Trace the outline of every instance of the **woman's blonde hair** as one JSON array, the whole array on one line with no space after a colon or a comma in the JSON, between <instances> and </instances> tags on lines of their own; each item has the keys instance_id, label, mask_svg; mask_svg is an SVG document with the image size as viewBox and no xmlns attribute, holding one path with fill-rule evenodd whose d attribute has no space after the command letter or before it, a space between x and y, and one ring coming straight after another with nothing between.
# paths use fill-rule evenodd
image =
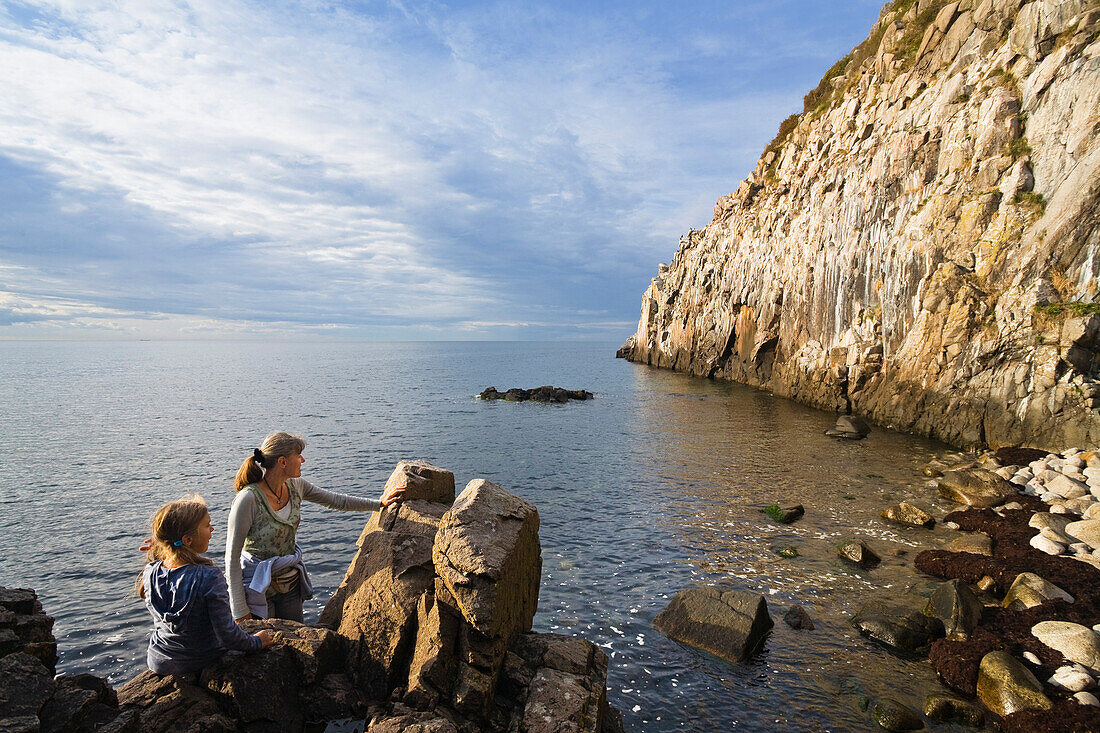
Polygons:
<instances>
[{"instance_id":1,"label":"woman's blonde hair","mask_svg":"<svg viewBox=\"0 0 1100 733\"><path fill-rule=\"evenodd\" d=\"M151 542L146 554L147 562L166 561L173 565L178 566L190 564L213 565L211 560L193 551L183 543L184 537L195 532L209 513L206 502L201 495L193 494L180 500L169 503L159 509L154 515L151 522ZM137 580L136 589L139 596L144 599L145 593L142 573Z\"/></svg>"},{"instance_id":2,"label":"woman's blonde hair","mask_svg":"<svg viewBox=\"0 0 1100 733\"><path fill-rule=\"evenodd\" d=\"M304 438L284 432L277 432L266 437L260 448L254 450L253 454L244 460L236 476L235 483L235 490L239 491L248 485L259 482L263 477L266 470L273 466L277 458L302 453L306 445Z\"/></svg>"}]
</instances>

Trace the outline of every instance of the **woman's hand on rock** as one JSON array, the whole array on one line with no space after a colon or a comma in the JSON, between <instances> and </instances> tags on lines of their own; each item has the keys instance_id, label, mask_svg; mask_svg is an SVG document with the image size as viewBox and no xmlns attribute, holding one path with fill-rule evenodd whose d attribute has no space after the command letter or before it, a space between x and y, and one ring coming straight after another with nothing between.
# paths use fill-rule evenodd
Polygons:
<instances>
[{"instance_id":1,"label":"woman's hand on rock","mask_svg":"<svg viewBox=\"0 0 1100 733\"><path fill-rule=\"evenodd\" d=\"M381 497L380 502L383 507L387 506L401 499L406 490L406 486L394 486L385 490Z\"/></svg>"},{"instance_id":2,"label":"woman's hand on rock","mask_svg":"<svg viewBox=\"0 0 1100 733\"><path fill-rule=\"evenodd\" d=\"M262 641L262 648L268 648L274 641L274 637L271 631L264 629L266 630L260 630L256 635Z\"/></svg>"}]
</instances>

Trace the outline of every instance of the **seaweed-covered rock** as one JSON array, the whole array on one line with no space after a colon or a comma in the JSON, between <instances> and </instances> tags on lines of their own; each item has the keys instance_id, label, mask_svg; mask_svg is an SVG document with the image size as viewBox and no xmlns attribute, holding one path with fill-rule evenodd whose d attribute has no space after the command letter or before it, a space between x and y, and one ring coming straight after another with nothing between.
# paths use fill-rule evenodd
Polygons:
<instances>
[{"instance_id":1,"label":"seaweed-covered rock","mask_svg":"<svg viewBox=\"0 0 1100 733\"><path fill-rule=\"evenodd\" d=\"M926 697L923 708L923 712L930 720L943 723L956 723L975 728L981 727L984 721L984 713L979 707L957 696L945 693L931 693Z\"/></svg>"},{"instance_id":2,"label":"seaweed-covered rock","mask_svg":"<svg viewBox=\"0 0 1100 733\"><path fill-rule=\"evenodd\" d=\"M654 620L654 626L671 638L701 649L737 664L750 656L762 643L767 632L774 624L768 612L766 601L762 595L711 586L684 589L677 593L669 604Z\"/></svg>"},{"instance_id":3,"label":"seaweed-covered rock","mask_svg":"<svg viewBox=\"0 0 1100 733\"><path fill-rule=\"evenodd\" d=\"M790 524L802 517L805 512L803 505L799 504L785 507L778 504L773 504L764 508L764 512L772 519L783 524Z\"/></svg>"}]
</instances>

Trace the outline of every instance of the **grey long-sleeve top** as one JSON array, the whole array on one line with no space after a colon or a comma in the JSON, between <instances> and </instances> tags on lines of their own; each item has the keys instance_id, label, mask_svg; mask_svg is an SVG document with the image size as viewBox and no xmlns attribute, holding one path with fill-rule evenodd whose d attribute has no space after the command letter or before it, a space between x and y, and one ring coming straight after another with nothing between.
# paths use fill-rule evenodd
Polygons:
<instances>
[{"instance_id":1,"label":"grey long-sleeve top","mask_svg":"<svg viewBox=\"0 0 1100 733\"><path fill-rule=\"evenodd\" d=\"M249 613L242 577L241 552L252 529L273 522L287 525L289 520L276 517L261 490L245 487L236 494L229 516L226 545L225 564L231 607L234 618L241 618ZM377 500L323 490L300 478L291 478L285 482L291 494L287 501L298 504L303 500L313 502L332 509L347 511L378 511L382 504ZM291 511L290 530L296 532L299 516L298 511ZM294 544L292 540L289 544L292 553Z\"/></svg>"}]
</instances>

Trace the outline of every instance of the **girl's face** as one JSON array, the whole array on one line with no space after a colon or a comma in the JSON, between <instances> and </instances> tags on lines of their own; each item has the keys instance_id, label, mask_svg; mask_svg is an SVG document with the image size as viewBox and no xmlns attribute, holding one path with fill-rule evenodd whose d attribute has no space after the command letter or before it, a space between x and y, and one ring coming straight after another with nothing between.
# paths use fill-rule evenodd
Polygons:
<instances>
[{"instance_id":1,"label":"girl's face","mask_svg":"<svg viewBox=\"0 0 1100 733\"><path fill-rule=\"evenodd\" d=\"M203 519L193 531L184 537L184 542L186 546L194 552L199 554L204 553L208 550L209 545L213 532L213 527L209 513L206 513Z\"/></svg>"}]
</instances>

